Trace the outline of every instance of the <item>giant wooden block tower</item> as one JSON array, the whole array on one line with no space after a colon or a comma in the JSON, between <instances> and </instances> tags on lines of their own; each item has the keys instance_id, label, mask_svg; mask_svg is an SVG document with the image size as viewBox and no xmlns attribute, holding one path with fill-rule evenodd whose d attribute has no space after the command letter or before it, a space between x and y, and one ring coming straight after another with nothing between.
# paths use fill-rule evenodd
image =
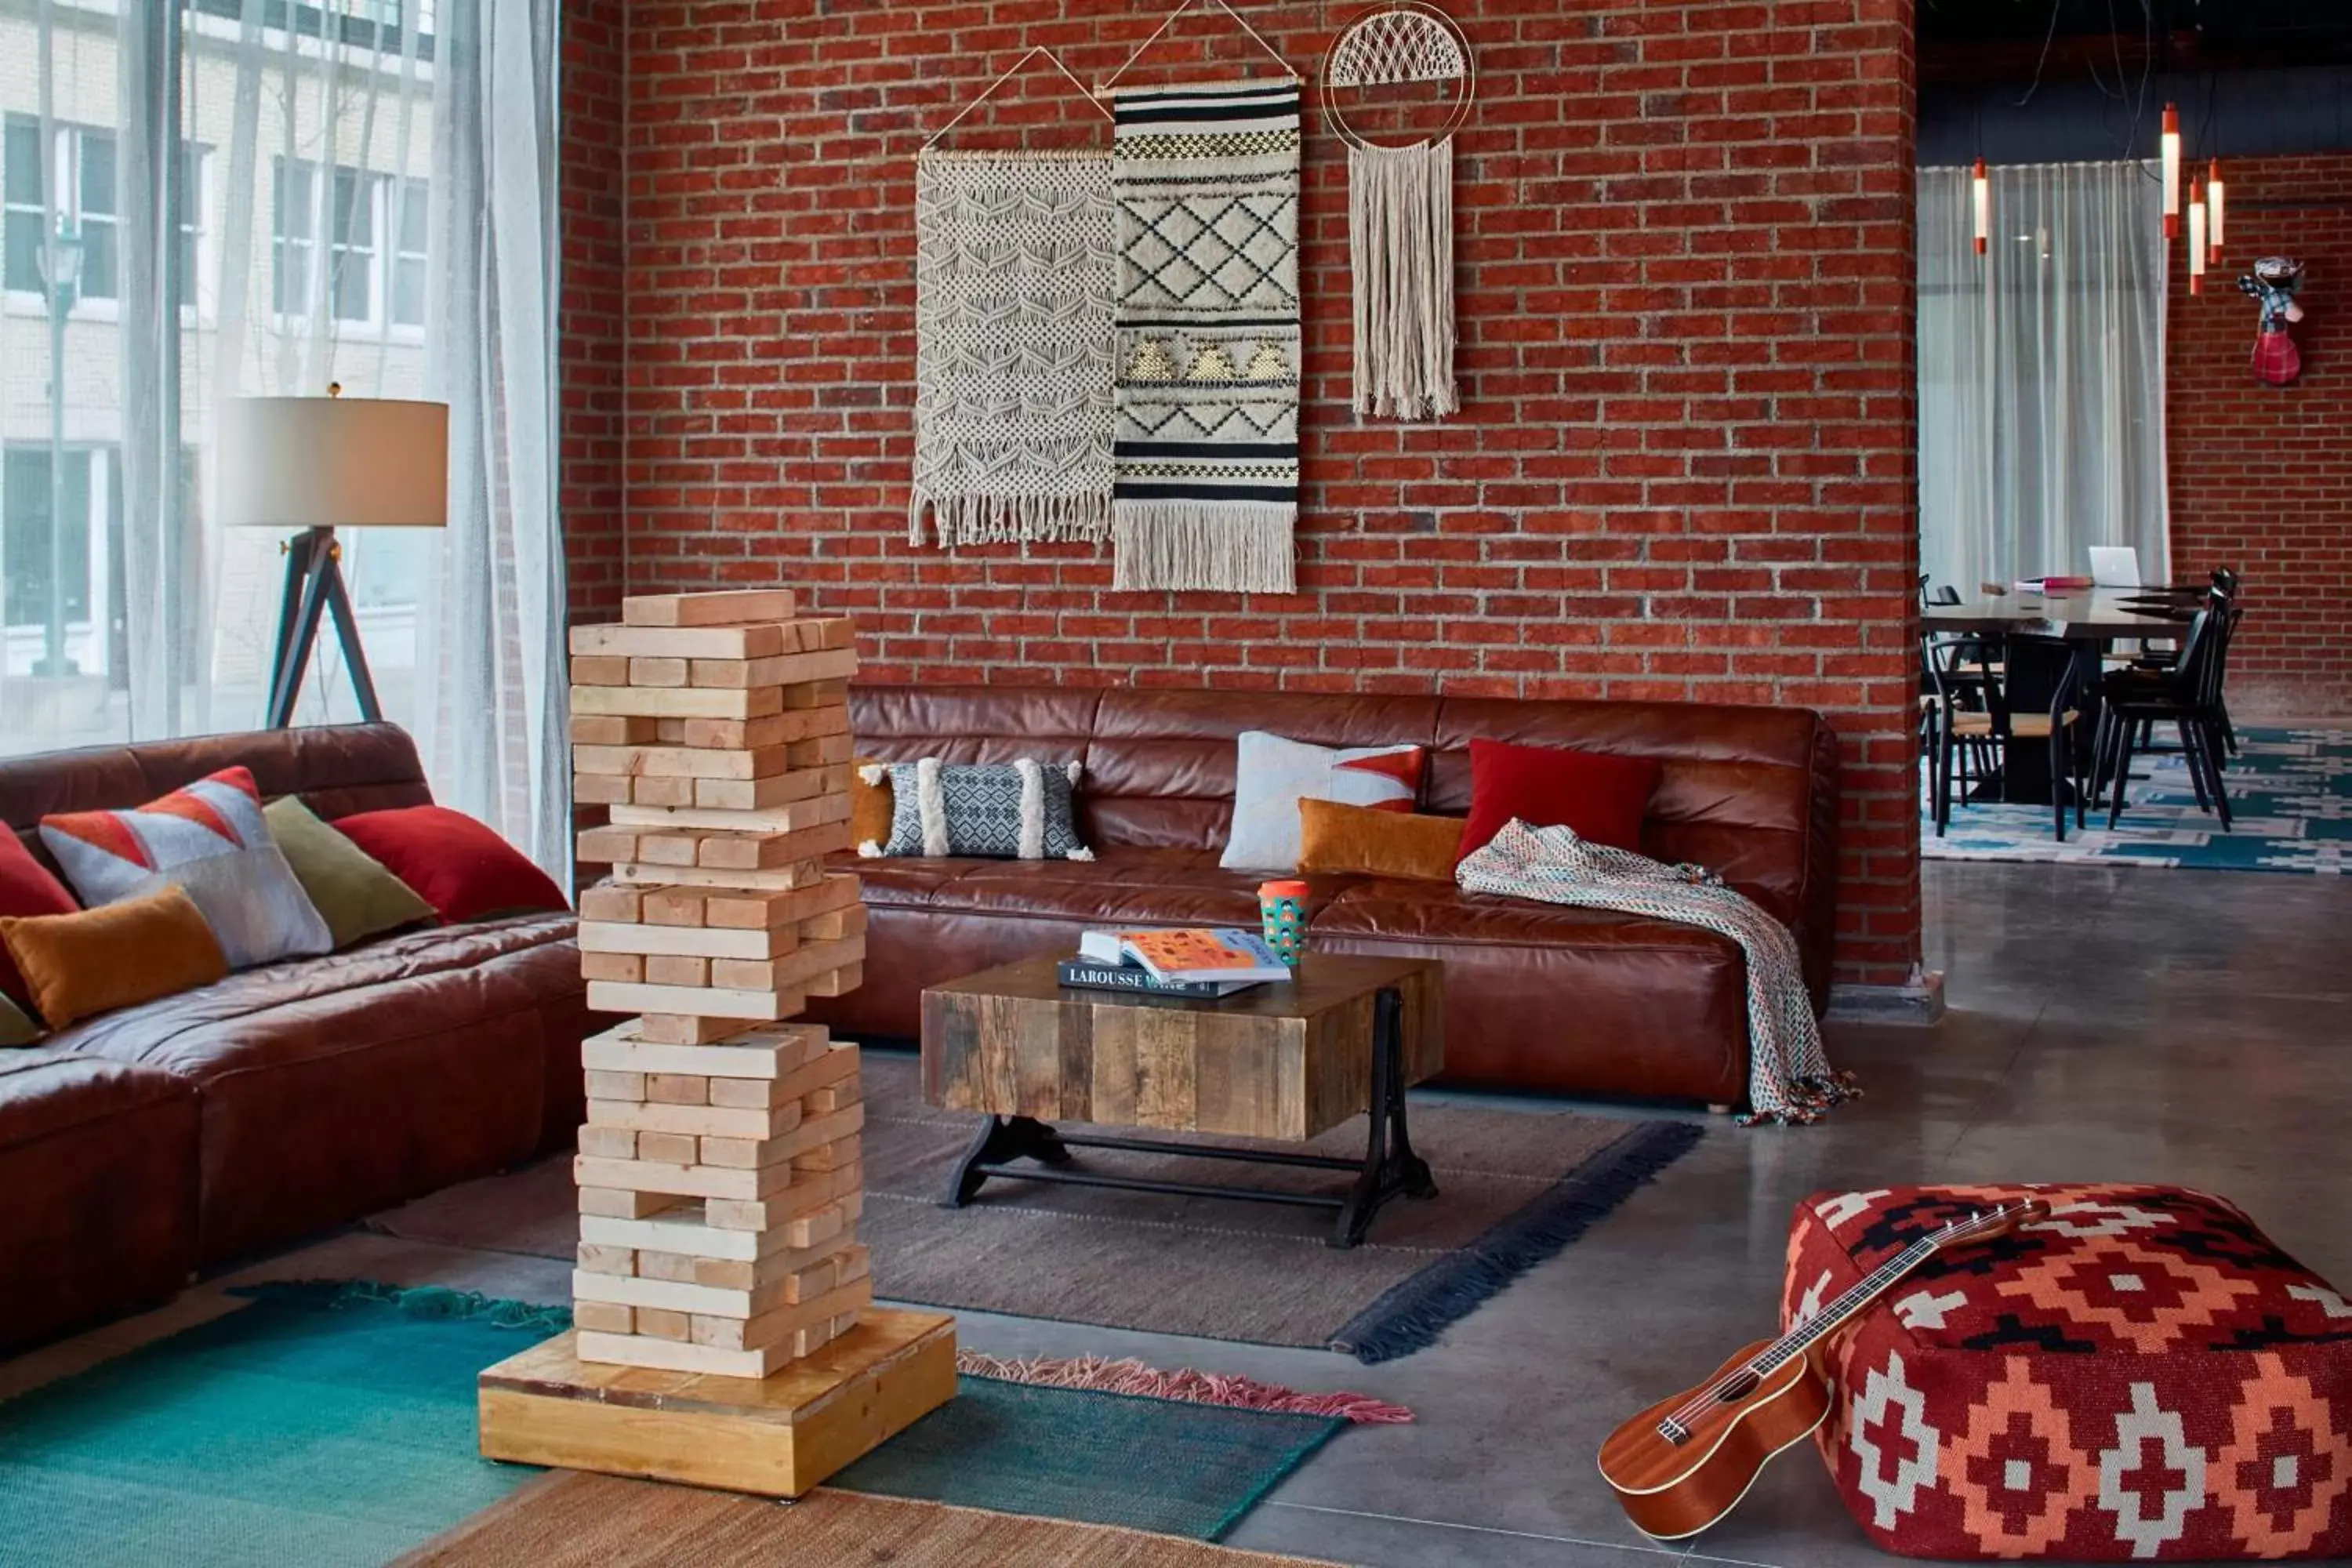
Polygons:
<instances>
[{"instance_id":1,"label":"giant wooden block tower","mask_svg":"<svg viewBox=\"0 0 2352 1568\"><path fill-rule=\"evenodd\" d=\"M611 878L583 894L578 942L592 1009L641 1015L583 1046L588 1109L575 1164L582 1227L568 1364L635 1368L696 1379L765 1381L795 1368L794 1389L837 1392L807 1361L840 1342L826 1363L850 1383L896 1376L895 1407L919 1415L952 1392L952 1327L927 1315L874 1314L866 1249L860 1244L862 1104L857 1049L794 1019L811 995L837 995L861 983L866 917L856 876L826 869L824 857L848 847L852 624L845 618L798 618L789 591L757 591L629 599L623 625L578 627L571 634L575 799L609 807L610 825L581 835L579 858L611 866ZM484 1447L496 1456L719 1483L696 1470L614 1462L601 1446L550 1451L513 1434L547 1424L547 1407L493 1422L493 1391L516 1394L509 1364L484 1375ZM771 1489L794 1493L819 1479L808 1435ZM747 1387L736 1402L791 1428L795 1401ZM832 1468L887 1434L824 1443ZM556 1416L593 1422L612 1384L594 1400ZM859 1340L862 1320L896 1319ZM551 1396L545 1376L520 1393Z\"/></svg>"}]
</instances>

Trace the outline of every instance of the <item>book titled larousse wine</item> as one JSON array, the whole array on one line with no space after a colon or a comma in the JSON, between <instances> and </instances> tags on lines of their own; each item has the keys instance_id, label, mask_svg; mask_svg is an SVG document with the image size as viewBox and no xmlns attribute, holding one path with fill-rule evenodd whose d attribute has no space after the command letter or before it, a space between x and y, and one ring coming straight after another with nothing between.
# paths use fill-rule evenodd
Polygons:
<instances>
[{"instance_id":1,"label":"book titled larousse wine","mask_svg":"<svg viewBox=\"0 0 2352 1568\"><path fill-rule=\"evenodd\" d=\"M1194 999L1217 999L1252 987L1257 981L1205 982L1160 980L1139 963L1108 964L1082 957L1059 961L1056 972L1057 984L1063 986Z\"/></svg>"}]
</instances>

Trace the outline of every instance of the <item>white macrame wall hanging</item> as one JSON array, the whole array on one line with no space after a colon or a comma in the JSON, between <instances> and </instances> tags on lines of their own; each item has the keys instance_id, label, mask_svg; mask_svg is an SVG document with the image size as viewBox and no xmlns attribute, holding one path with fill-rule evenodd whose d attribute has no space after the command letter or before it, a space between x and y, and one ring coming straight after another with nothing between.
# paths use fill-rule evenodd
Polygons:
<instances>
[{"instance_id":1,"label":"white macrame wall hanging","mask_svg":"<svg viewBox=\"0 0 2352 1568\"><path fill-rule=\"evenodd\" d=\"M1422 0L1383 5L1349 24L1336 38L1323 66L1322 100L1333 131L1348 144L1354 339L1353 403L1358 415L1420 420L1454 415L1461 406L1455 374L1456 317L1454 279L1453 142L1475 100L1475 67L1468 38L1448 15ZM1351 98L1361 110L1367 89L1439 84L1453 90L1444 125L1433 133L1403 143L1361 132L1347 117Z\"/></svg>"}]
</instances>

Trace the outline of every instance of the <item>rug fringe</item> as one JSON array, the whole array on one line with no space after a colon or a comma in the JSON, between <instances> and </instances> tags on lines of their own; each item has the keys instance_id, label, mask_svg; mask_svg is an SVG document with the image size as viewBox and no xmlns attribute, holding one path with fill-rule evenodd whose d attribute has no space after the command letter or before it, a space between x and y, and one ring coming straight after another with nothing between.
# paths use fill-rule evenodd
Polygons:
<instances>
[{"instance_id":1,"label":"rug fringe","mask_svg":"<svg viewBox=\"0 0 2352 1568\"><path fill-rule=\"evenodd\" d=\"M1391 1289L1339 1330L1329 1345L1370 1365L1395 1359L1435 1344L1445 1331L1539 1264L1550 1258L1701 1140L1706 1129L1691 1122L1664 1122L1632 1132L1555 1184L1549 1192L1491 1230L1472 1246Z\"/></svg>"},{"instance_id":2,"label":"rug fringe","mask_svg":"<svg viewBox=\"0 0 2352 1568\"><path fill-rule=\"evenodd\" d=\"M1139 1359L1113 1360L1099 1356L1006 1360L965 1348L958 1352L958 1370L962 1374L1027 1384L1105 1392L1243 1409L1326 1416L1360 1425L1411 1424L1415 1418L1410 1408L1354 1393L1311 1394L1235 1375L1203 1373L1191 1368L1171 1372L1152 1368Z\"/></svg>"},{"instance_id":3,"label":"rug fringe","mask_svg":"<svg viewBox=\"0 0 2352 1568\"><path fill-rule=\"evenodd\" d=\"M569 1307L540 1305L433 1286L405 1288L365 1280L308 1279L267 1282L231 1288L228 1294L258 1300L280 1300L319 1310L331 1310L362 1305L388 1306L410 1318L442 1321L482 1321L499 1327L532 1331L551 1336L573 1326Z\"/></svg>"}]
</instances>

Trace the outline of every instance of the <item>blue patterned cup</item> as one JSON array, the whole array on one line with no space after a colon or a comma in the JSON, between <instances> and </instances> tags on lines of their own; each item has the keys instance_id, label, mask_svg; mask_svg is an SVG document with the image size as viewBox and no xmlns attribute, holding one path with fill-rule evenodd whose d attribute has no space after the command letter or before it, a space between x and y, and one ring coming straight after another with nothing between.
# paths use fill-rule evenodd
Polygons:
<instances>
[{"instance_id":1,"label":"blue patterned cup","mask_svg":"<svg viewBox=\"0 0 2352 1568\"><path fill-rule=\"evenodd\" d=\"M1264 937L1287 965L1297 968L1306 947L1308 885L1301 880L1268 881L1259 889Z\"/></svg>"}]
</instances>

